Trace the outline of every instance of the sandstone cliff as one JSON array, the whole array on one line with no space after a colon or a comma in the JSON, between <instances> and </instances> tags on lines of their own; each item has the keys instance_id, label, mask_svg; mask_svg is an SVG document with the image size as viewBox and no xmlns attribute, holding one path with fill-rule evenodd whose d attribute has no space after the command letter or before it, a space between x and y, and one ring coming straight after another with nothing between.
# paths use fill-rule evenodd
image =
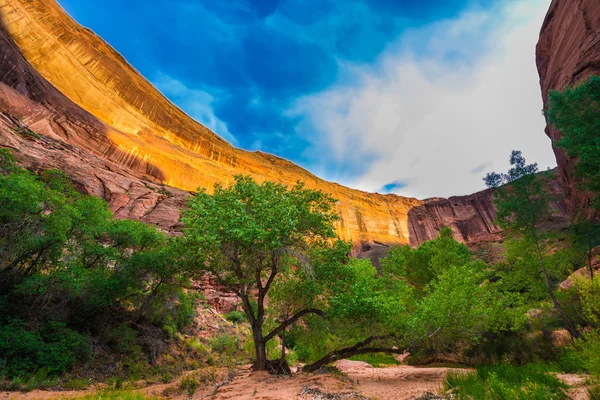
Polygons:
<instances>
[{"instance_id":1,"label":"sandstone cliff","mask_svg":"<svg viewBox=\"0 0 600 400\"><path fill-rule=\"evenodd\" d=\"M542 27L539 41L537 47L536 57L544 103L547 104L549 92L554 89L562 90L566 85L572 86L588 78L592 75L600 75L600 0L553 0ZM589 196L582 191L577 189L573 175L573 168L574 160L567 157L561 149L554 147L560 177L563 183L565 195L570 211L573 212L580 208L587 209L589 202ZM562 133L549 124L546 128L547 135L554 141L560 139Z\"/></svg>"},{"instance_id":2,"label":"sandstone cliff","mask_svg":"<svg viewBox=\"0 0 600 400\"><path fill-rule=\"evenodd\" d=\"M92 32L79 26L52 0L0 0L0 51L0 146L11 148L22 164L33 169L58 168L68 173L80 190L106 199L111 209L119 218L133 218L156 224L167 230L178 230L179 210L185 203L188 192L200 186L210 188L216 182L227 184L235 174L249 174L259 181L272 180L292 184L299 180L311 187L326 191L338 199L341 218L337 228L340 238L355 242L357 253L379 254L386 246L396 244L417 244L434 237L443 225L451 226L458 240L468 243L500 240L500 230L494 223L494 209L490 193L486 191L469 196L424 201L392 195L371 194L324 181L288 161L267 154L236 149L205 127L192 120L163 96L116 52Z\"/></svg>"}]
</instances>

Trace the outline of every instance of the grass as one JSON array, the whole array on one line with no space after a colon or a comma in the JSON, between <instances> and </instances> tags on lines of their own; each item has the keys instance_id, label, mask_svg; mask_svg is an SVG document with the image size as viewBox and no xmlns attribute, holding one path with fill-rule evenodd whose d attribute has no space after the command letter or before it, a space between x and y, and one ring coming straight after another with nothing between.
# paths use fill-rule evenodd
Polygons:
<instances>
[{"instance_id":1,"label":"grass","mask_svg":"<svg viewBox=\"0 0 600 400\"><path fill-rule=\"evenodd\" d=\"M475 373L468 374L460 373L451 373L446 377L445 388L452 391L459 399L517 400L555 400L567 398L564 391L568 387L552 374L549 367L543 364L530 364L522 366L503 365L479 367Z\"/></svg>"},{"instance_id":2,"label":"grass","mask_svg":"<svg viewBox=\"0 0 600 400\"><path fill-rule=\"evenodd\" d=\"M371 353L367 354L357 355L350 358L351 360L356 361L362 361L367 363L376 368L381 367L392 365L398 365L400 364L392 355L383 353Z\"/></svg>"},{"instance_id":3,"label":"grass","mask_svg":"<svg viewBox=\"0 0 600 400\"><path fill-rule=\"evenodd\" d=\"M153 396L148 396L141 393L128 390L106 390L103 391L76 398L79 400L154 400L160 398Z\"/></svg>"},{"instance_id":4,"label":"grass","mask_svg":"<svg viewBox=\"0 0 600 400\"><path fill-rule=\"evenodd\" d=\"M28 376L17 377L10 379L0 377L0 390L15 391L19 391L26 392L38 389L46 389L55 386L57 382L57 378L49 375L46 370L42 369Z\"/></svg>"},{"instance_id":5,"label":"grass","mask_svg":"<svg viewBox=\"0 0 600 400\"><path fill-rule=\"evenodd\" d=\"M197 390L200 385L200 382L193 376L189 375L184 377L180 380L179 388L181 392L186 392L189 397L193 396Z\"/></svg>"},{"instance_id":6,"label":"grass","mask_svg":"<svg viewBox=\"0 0 600 400\"><path fill-rule=\"evenodd\" d=\"M590 400L600 400L600 385L596 385L591 387L588 389L588 396Z\"/></svg>"}]
</instances>

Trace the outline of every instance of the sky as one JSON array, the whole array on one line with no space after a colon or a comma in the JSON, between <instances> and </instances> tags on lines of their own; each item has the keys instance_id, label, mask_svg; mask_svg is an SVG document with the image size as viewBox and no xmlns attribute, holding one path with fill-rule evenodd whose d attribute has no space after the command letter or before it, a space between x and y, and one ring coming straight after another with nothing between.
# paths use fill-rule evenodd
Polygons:
<instances>
[{"instance_id":1,"label":"sky","mask_svg":"<svg viewBox=\"0 0 600 400\"><path fill-rule=\"evenodd\" d=\"M508 170L510 151L521 150L529 162L537 162L542 170L556 166L549 139L545 136L539 81L535 65L535 46L550 0L142 0L104 0L100 3L80 0L58 0L72 17L105 39L166 96L186 112L237 147L267 152L289 159L325 179L363 190L421 198L469 194L484 188L482 178L487 172Z\"/></svg>"}]
</instances>

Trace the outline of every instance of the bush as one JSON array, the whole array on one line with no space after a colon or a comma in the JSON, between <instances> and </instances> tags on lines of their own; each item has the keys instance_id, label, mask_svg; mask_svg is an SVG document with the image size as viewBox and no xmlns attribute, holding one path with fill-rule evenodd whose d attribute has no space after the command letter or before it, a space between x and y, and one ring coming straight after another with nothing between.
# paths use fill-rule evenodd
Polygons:
<instances>
[{"instance_id":1,"label":"bush","mask_svg":"<svg viewBox=\"0 0 600 400\"><path fill-rule=\"evenodd\" d=\"M563 399L567 398L563 390L568 387L551 373L548 366L541 364L530 364L523 366L502 365L479 367L475 373L449 373L445 382L445 388L452 391L460 399L512 400L544 400Z\"/></svg>"},{"instance_id":2,"label":"bush","mask_svg":"<svg viewBox=\"0 0 600 400\"><path fill-rule=\"evenodd\" d=\"M235 323L239 323L245 321L246 321L246 315L242 312L238 310L235 310L225 315L225 319L235 324Z\"/></svg>"},{"instance_id":3,"label":"bush","mask_svg":"<svg viewBox=\"0 0 600 400\"><path fill-rule=\"evenodd\" d=\"M186 392L189 397L193 396L197 390L199 386L199 382L191 375L189 375L184 377L180 380L179 387L180 390Z\"/></svg>"},{"instance_id":4,"label":"bush","mask_svg":"<svg viewBox=\"0 0 600 400\"><path fill-rule=\"evenodd\" d=\"M78 361L86 359L90 354L90 348L87 337L65 327L64 323L56 322L50 322L43 329L35 331L28 330L23 320L14 319L8 324L0 327L0 353L4 358L4 375L10 378L30 374L39 370L43 370L50 375L64 373Z\"/></svg>"},{"instance_id":5,"label":"bush","mask_svg":"<svg viewBox=\"0 0 600 400\"><path fill-rule=\"evenodd\" d=\"M214 351L221 354L232 355L239 351L240 351L240 341L232 336L224 333L221 333L214 337L209 340L210 347Z\"/></svg>"},{"instance_id":6,"label":"bush","mask_svg":"<svg viewBox=\"0 0 600 400\"><path fill-rule=\"evenodd\" d=\"M38 174L17 167L14 158L9 152L0 149L0 304L0 376L28 379L35 371L44 371L51 376L64 373L91 354L89 341L93 341L100 354L107 350L113 353L101 359L119 365L118 372L140 375L140 365L148 359L153 362L160 353L164 337L159 328L165 324L173 335L194 319L197 294L182 291L182 284L189 280L190 272L179 265L177 238L168 238L155 227L137 221L115 220L104 200L76 192L67 174L54 170L43 171Z\"/></svg>"},{"instance_id":7,"label":"bush","mask_svg":"<svg viewBox=\"0 0 600 400\"><path fill-rule=\"evenodd\" d=\"M591 331L584 334L584 339L576 339L571 349L575 353L575 357L578 357L585 370L595 377L600 379L600 332L596 331Z\"/></svg>"}]
</instances>

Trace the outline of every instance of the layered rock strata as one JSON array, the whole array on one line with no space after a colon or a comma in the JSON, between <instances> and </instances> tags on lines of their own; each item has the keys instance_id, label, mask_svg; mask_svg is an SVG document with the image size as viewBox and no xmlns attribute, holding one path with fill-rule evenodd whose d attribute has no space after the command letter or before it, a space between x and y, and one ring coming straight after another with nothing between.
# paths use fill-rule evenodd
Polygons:
<instances>
[{"instance_id":1,"label":"layered rock strata","mask_svg":"<svg viewBox=\"0 0 600 400\"><path fill-rule=\"evenodd\" d=\"M300 181L331 194L337 199L341 218L337 227L340 237L355 244L356 253L376 258L391 244L417 244L435 237L442 226L450 226L458 240L468 243L500 240L500 230L494 223L494 209L491 194L486 191L469 196L424 201L392 195L366 193L323 180L290 162L268 154L237 149L189 117L164 97L113 49L88 29L81 27L66 14L54 0L0 0L0 113L0 146L11 148L23 166L34 169L58 168L66 172L82 191L104 198L117 217L139 219L171 231L179 229L179 212L191 190L201 187L211 188L214 183L228 184L237 173L251 175L259 181L270 180L291 184Z\"/></svg>"},{"instance_id":2,"label":"layered rock strata","mask_svg":"<svg viewBox=\"0 0 600 400\"><path fill-rule=\"evenodd\" d=\"M544 104L548 105L549 94L551 90L562 90L566 85L571 86L588 79L592 75L600 75L600 0L553 0L542 27L536 50L536 58ZM573 173L573 168L575 160L565 155L563 150L554 146L559 174L564 186L564 192L570 212L574 213L581 209L589 211L589 194L578 188ZM546 134L555 142L562 137L561 132L551 125L547 125Z\"/></svg>"}]
</instances>

